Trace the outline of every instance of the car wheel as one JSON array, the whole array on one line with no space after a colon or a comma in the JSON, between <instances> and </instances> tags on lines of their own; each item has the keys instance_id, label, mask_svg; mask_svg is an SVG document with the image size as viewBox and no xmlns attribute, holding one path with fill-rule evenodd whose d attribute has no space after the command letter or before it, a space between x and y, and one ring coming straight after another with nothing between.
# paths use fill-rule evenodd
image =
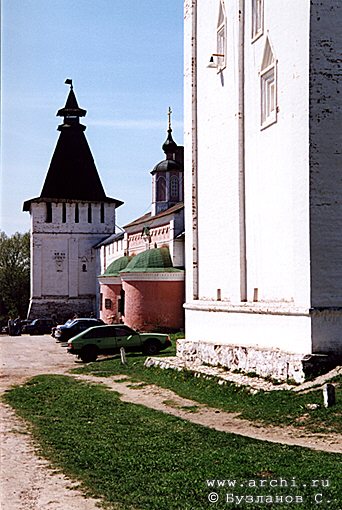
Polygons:
<instances>
[{"instance_id":1,"label":"car wheel","mask_svg":"<svg viewBox=\"0 0 342 510\"><path fill-rule=\"evenodd\" d=\"M147 340L143 347L143 353L149 355L155 355L159 353L160 351L160 343L156 340Z\"/></svg>"},{"instance_id":2,"label":"car wheel","mask_svg":"<svg viewBox=\"0 0 342 510\"><path fill-rule=\"evenodd\" d=\"M94 362L97 358L98 354L97 348L96 347L92 345L93 346L87 346L83 348L80 354L80 357L82 361L86 363L90 362Z\"/></svg>"}]
</instances>

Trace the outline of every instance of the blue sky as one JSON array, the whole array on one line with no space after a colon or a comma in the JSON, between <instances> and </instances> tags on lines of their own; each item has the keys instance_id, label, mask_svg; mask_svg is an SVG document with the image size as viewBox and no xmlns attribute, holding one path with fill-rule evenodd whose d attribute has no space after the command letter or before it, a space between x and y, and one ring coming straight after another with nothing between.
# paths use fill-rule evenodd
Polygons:
<instances>
[{"instance_id":1,"label":"blue sky","mask_svg":"<svg viewBox=\"0 0 342 510\"><path fill-rule=\"evenodd\" d=\"M40 195L45 177L58 137L57 125L63 120L55 114L64 105L70 89L64 82L66 78L72 78L79 106L87 110L87 116L81 122L87 126L86 135L107 195L125 201L117 212L117 223L121 226L149 210L151 202L151 179L150 172L156 163L165 158L161 148L166 136L168 106L173 107L172 123L174 140L181 145L183 140L183 0L1 0L1 191L0 228L10 235L16 231L25 232L30 228L29 214L21 212L23 201Z\"/></svg>"}]
</instances>

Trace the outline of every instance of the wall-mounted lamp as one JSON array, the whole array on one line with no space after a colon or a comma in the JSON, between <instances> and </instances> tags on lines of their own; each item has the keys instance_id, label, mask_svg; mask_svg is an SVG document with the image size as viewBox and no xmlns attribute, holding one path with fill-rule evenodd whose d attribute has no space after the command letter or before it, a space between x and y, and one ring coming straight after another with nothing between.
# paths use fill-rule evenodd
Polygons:
<instances>
[{"instance_id":1,"label":"wall-mounted lamp","mask_svg":"<svg viewBox=\"0 0 342 510\"><path fill-rule=\"evenodd\" d=\"M224 54L219 54L215 53L217 54L212 54L210 58L209 63L207 66L207 68L215 68L219 67L219 65L217 61L215 63L214 57L224 57Z\"/></svg>"}]
</instances>

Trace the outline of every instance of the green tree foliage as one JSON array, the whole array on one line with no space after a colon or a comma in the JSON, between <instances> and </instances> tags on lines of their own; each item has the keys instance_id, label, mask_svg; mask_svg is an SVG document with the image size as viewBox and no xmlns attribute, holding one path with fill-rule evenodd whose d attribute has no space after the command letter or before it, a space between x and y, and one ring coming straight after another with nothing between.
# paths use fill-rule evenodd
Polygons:
<instances>
[{"instance_id":1,"label":"green tree foliage","mask_svg":"<svg viewBox=\"0 0 342 510\"><path fill-rule=\"evenodd\" d=\"M23 234L17 233L9 237L4 232L0 232L0 318L2 322L10 315L13 317L20 315L22 319L26 317L29 303L30 285L30 233Z\"/></svg>"}]
</instances>

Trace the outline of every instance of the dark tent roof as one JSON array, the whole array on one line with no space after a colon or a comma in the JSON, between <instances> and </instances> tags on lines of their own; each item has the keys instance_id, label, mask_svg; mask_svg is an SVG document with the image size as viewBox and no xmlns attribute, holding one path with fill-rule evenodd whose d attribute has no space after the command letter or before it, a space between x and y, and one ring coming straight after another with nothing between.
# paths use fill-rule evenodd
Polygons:
<instances>
[{"instance_id":1,"label":"dark tent roof","mask_svg":"<svg viewBox=\"0 0 342 510\"><path fill-rule=\"evenodd\" d=\"M85 116L86 110L79 108L74 91L71 87L65 106L57 112L57 116L64 116L64 122L58 128L60 134L50 164L41 193L39 198L29 200L24 203L24 210L29 210L32 201L41 201L45 199L92 201L111 202L115 202L117 206L123 205L121 201L107 197L101 182L91 151L84 133L86 128L79 121L79 117Z\"/></svg>"}]
</instances>

